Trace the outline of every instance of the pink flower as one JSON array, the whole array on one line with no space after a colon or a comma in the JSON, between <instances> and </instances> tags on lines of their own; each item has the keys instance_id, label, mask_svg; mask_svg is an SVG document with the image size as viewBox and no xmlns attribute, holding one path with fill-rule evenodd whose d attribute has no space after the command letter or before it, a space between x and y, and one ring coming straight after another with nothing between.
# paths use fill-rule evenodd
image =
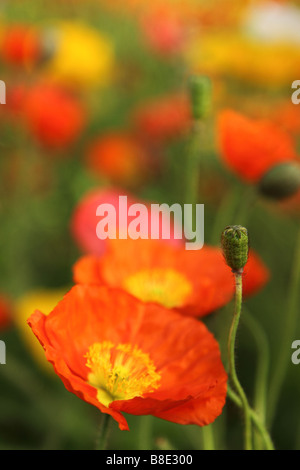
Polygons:
<instances>
[{"instance_id":1,"label":"pink flower","mask_svg":"<svg viewBox=\"0 0 300 470\"><path fill-rule=\"evenodd\" d=\"M119 227L118 223L119 219L119 196L125 196L124 192L114 189L98 189L86 194L76 207L73 214L71 222L71 231L76 242L83 252L96 255L101 255L106 251L108 240L101 240L97 237L96 230L97 225L100 219L96 214L98 206L102 204L111 204L115 209L116 213L117 229L120 231L127 231L128 224L133 218L123 214L124 226ZM143 235L147 236L151 231L151 219L150 204L142 201L135 200L131 195L127 195L127 206L137 203L143 203L148 209L148 231ZM178 239L180 231L175 239L176 227L171 223L171 231L170 238L167 242L177 246L182 244L182 240ZM162 236L162 228L160 223L159 232L161 238ZM141 233L143 234L143 228L141 223Z\"/></svg>"}]
</instances>

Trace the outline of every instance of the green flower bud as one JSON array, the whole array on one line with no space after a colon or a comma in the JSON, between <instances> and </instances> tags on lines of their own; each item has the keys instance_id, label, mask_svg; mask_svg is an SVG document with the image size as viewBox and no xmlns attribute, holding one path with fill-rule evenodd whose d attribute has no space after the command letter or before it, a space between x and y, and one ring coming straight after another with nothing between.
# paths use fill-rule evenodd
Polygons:
<instances>
[{"instance_id":1,"label":"green flower bud","mask_svg":"<svg viewBox=\"0 0 300 470\"><path fill-rule=\"evenodd\" d=\"M189 81L190 101L191 101L192 115L195 120L203 119L208 115L211 109L212 103L212 88L211 81L208 77L202 76L192 76Z\"/></svg>"},{"instance_id":2,"label":"green flower bud","mask_svg":"<svg viewBox=\"0 0 300 470\"><path fill-rule=\"evenodd\" d=\"M243 269L246 264L248 260L249 248L249 240L248 233L247 229L239 225L234 226L230 226L226 227L222 234L221 243L223 252L227 265L231 268L234 273L242 273Z\"/></svg>"},{"instance_id":3,"label":"green flower bud","mask_svg":"<svg viewBox=\"0 0 300 470\"><path fill-rule=\"evenodd\" d=\"M300 165L292 162L288 162L277 165L272 168L264 175L259 184L259 191L263 196L278 200L284 199L294 195L300 188Z\"/></svg>"}]
</instances>

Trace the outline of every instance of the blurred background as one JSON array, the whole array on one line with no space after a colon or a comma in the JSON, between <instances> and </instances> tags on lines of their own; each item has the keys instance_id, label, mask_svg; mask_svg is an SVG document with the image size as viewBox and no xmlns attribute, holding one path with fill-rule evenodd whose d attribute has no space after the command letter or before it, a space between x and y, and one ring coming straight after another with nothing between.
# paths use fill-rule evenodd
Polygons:
<instances>
[{"instance_id":1,"label":"blurred background","mask_svg":"<svg viewBox=\"0 0 300 470\"><path fill-rule=\"evenodd\" d=\"M134 200L172 204L186 202L187 155L191 126L191 115L187 83L191 74L208 76L212 84L212 106L201 137L201 169L197 183L197 202L205 204L205 243L217 245L225 225L237 222L248 226L252 246L270 271L270 280L264 288L246 301L246 307L263 328L264 354L270 357L269 378L275 375L280 356L287 309L286 303L295 251L296 235L300 222L300 199L298 193L283 203L261 196L257 190L257 181L247 181L226 162L220 144L220 132L217 123L219 113L229 108L252 120L268 120L288 137L296 156L299 145L300 108L291 103L292 82L300 78L300 3L290 1L229 0L226 5L220 0L153 0L77 1L2 0L0 6L0 78L6 84L6 104L0 104L0 337L6 344L6 365L0 365L0 449L89 449L95 446L101 417L99 411L68 392L45 359L43 351L26 323L26 319L37 308L48 314L72 284L72 266L82 253L102 254L106 248L95 236L95 207L101 202L114 202L118 194L127 194ZM154 449L201 449L205 445L202 430L194 426L179 426L155 418L151 429L147 419L129 416L130 432L120 433L115 422L109 444L110 449L146 449L150 432ZM300 369L289 360L272 427L274 441L277 449L300 449ZM240 378L250 397L255 394L254 375L259 363L255 336L243 321L240 331L237 360ZM214 425L216 448L239 449L242 445L242 426L239 411L229 402ZM232 309L231 305L203 319L220 342L222 352L226 355L226 337ZM300 337L299 320L285 348L289 357L292 342Z\"/></svg>"}]
</instances>

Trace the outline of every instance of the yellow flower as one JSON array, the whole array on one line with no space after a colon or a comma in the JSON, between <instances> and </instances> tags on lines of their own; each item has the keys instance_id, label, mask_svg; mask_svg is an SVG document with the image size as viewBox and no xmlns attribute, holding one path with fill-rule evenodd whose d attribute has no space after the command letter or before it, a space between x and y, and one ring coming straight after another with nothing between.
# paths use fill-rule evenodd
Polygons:
<instances>
[{"instance_id":1,"label":"yellow flower","mask_svg":"<svg viewBox=\"0 0 300 470\"><path fill-rule=\"evenodd\" d=\"M234 77L244 81L264 86L282 87L288 85L292 82L300 67L300 49L294 45L281 42L267 43L251 39L241 35L231 34L228 32L223 32L195 38L187 47L186 56L191 68L195 71L215 75L220 75L224 77Z\"/></svg>"},{"instance_id":2,"label":"yellow flower","mask_svg":"<svg viewBox=\"0 0 300 470\"><path fill-rule=\"evenodd\" d=\"M113 46L109 39L94 29L82 24L73 22L65 22L59 24L54 31L55 52L53 56L47 63L43 71L45 76L64 85L71 86L83 86L105 85L110 82L113 74L114 56Z\"/></svg>"},{"instance_id":3,"label":"yellow flower","mask_svg":"<svg viewBox=\"0 0 300 470\"><path fill-rule=\"evenodd\" d=\"M42 289L31 291L27 293L19 299L17 301L15 307L15 322L24 340L24 341L34 358L42 367L50 372L53 372L53 368L46 359L42 348L36 338L32 333L31 329L28 327L27 320L32 313L37 309L47 315L52 311L57 304L63 297L69 289L66 288L65 290L61 289L52 290Z\"/></svg>"}]
</instances>

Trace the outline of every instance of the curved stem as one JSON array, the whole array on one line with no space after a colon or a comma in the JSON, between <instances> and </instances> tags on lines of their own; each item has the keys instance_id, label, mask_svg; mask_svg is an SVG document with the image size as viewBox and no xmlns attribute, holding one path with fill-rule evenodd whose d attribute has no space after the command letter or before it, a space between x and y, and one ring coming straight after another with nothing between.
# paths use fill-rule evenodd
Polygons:
<instances>
[{"instance_id":1,"label":"curved stem","mask_svg":"<svg viewBox=\"0 0 300 470\"><path fill-rule=\"evenodd\" d=\"M242 304L242 273L235 273L236 290L235 305L235 310L233 319L229 335L228 344L229 367L230 371L230 375L234 386L241 400L244 412L245 426L245 433L244 438L245 446L245 450L252 450L252 427L250 415L250 407L245 393L238 379L236 371L235 358L235 346L237 329L239 324L240 317Z\"/></svg>"},{"instance_id":2,"label":"curved stem","mask_svg":"<svg viewBox=\"0 0 300 470\"><path fill-rule=\"evenodd\" d=\"M283 383L286 375L287 369L290 359L290 350L294 331L296 330L300 292L300 229L299 227L296 242L294 261L289 288L287 307L284 324L283 336L276 366L276 370L271 382L269 394L269 405L268 422L271 424L274 418Z\"/></svg>"},{"instance_id":3,"label":"curved stem","mask_svg":"<svg viewBox=\"0 0 300 470\"><path fill-rule=\"evenodd\" d=\"M268 340L264 330L256 319L251 315L249 311L244 308L244 312L243 316L245 326L251 331L252 335L255 340L257 345L258 355L257 371L256 376L255 390L254 407L258 414L261 416L262 422L265 422L266 416L267 383L270 360L270 356Z\"/></svg>"},{"instance_id":4,"label":"curved stem","mask_svg":"<svg viewBox=\"0 0 300 470\"><path fill-rule=\"evenodd\" d=\"M264 442L266 450L274 450L274 446L271 438L266 428L262 422L261 422L260 418L257 414L253 409L250 409L250 414L252 421L256 428L260 433ZM229 397L238 407L242 408L243 406L241 399L238 396L228 385L227 393Z\"/></svg>"}]
</instances>

